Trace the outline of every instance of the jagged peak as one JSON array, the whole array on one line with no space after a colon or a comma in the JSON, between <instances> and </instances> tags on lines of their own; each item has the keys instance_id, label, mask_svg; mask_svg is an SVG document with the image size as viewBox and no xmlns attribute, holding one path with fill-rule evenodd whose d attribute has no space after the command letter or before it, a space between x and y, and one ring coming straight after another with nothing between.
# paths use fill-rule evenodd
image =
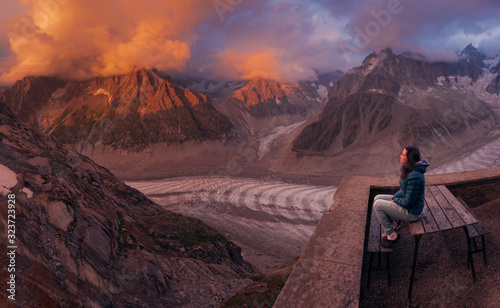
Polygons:
<instances>
[{"instance_id":1,"label":"jagged peak","mask_svg":"<svg viewBox=\"0 0 500 308\"><path fill-rule=\"evenodd\" d=\"M273 86L278 85L278 87L281 83L275 80L261 77L258 77L248 80L244 87L251 86L259 85L262 86Z\"/></svg>"},{"instance_id":2,"label":"jagged peak","mask_svg":"<svg viewBox=\"0 0 500 308\"><path fill-rule=\"evenodd\" d=\"M459 53L459 57L462 58L473 58L477 59L481 61L487 58L486 57L486 56L480 52L478 48L475 47L471 44L468 45L468 46L463 49L463 51Z\"/></svg>"}]
</instances>

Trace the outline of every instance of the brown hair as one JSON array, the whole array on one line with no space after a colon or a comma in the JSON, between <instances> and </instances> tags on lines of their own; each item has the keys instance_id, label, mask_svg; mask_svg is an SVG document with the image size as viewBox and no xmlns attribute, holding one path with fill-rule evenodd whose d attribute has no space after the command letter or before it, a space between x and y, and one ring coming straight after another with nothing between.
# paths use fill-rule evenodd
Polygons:
<instances>
[{"instance_id":1,"label":"brown hair","mask_svg":"<svg viewBox=\"0 0 500 308\"><path fill-rule=\"evenodd\" d=\"M401 170L401 178L406 178L410 172L414 169L415 164L420 161L420 153L418 148L411 146L405 147L406 153L408 159L406 163L402 165Z\"/></svg>"}]
</instances>

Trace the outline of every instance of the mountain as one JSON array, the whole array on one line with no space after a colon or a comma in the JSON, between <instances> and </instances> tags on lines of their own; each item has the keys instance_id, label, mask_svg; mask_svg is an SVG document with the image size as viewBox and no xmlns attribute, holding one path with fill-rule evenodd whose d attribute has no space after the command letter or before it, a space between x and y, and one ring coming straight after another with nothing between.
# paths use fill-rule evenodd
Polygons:
<instances>
[{"instance_id":1,"label":"mountain","mask_svg":"<svg viewBox=\"0 0 500 308\"><path fill-rule=\"evenodd\" d=\"M245 86L251 80L241 81L221 81L204 79L196 77L180 76L173 75L173 78L178 85L196 92L202 93L213 99L217 99L229 95ZM336 81L340 79L343 75L342 71L336 70L338 71L322 74L316 73L316 80L304 80L296 83L302 91L311 97L315 97L319 96L323 99L327 97L328 92Z\"/></svg>"},{"instance_id":2,"label":"mountain","mask_svg":"<svg viewBox=\"0 0 500 308\"><path fill-rule=\"evenodd\" d=\"M4 104L0 103L0 183L1 207L0 231L15 230L15 238L10 245L18 248L9 248L5 245L0 245L0 252L4 256L15 255L12 271L2 270L2 280L7 281L15 274L15 292L1 290L0 307L14 307L16 303L28 307L160 307L216 305L252 280L244 277L254 270L241 256L240 249L216 231L198 220L169 212L146 198L143 194L119 181L106 169L95 164L89 159L70 150L51 137L18 120ZM7 203L15 205L15 217L10 216L7 223ZM7 295L15 294L15 302L8 300Z\"/></svg>"},{"instance_id":3,"label":"mountain","mask_svg":"<svg viewBox=\"0 0 500 308\"><path fill-rule=\"evenodd\" d=\"M269 119L273 119L273 123L278 118L288 118L288 121L279 123L283 125L287 125L296 121L297 119L302 120L317 112L321 107L325 98L325 94L342 75L342 72L338 71L330 74L319 75L317 81L301 81L297 83L284 83L273 80L261 78L257 78L247 81L244 86L226 95L215 100L214 105L222 112L230 117L237 126L245 127L250 131L256 131L263 123L258 122L269 122Z\"/></svg>"},{"instance_id":4,"label":"mountain","mask_svg":"<svg viewBox=\"0 0 500 308\"><path fill-rule=\"evenodd\" d=\"M65 81L54 78L29 76L15 83L13 87L0 94L0 101L6 104L17 116L47 133L57 138L61 143L73 145L81 150L87 148L92 149L97 143L116 149L131 151L140 151L158 143L178 143L190 140L197 141L224 139L231 135L232 125L229 119L216 110L206 96L177 86L169 76L154 70L139 70L126 75L107 77L97 77L83 82Z\"/></svg>"},{"instance_id":5,"label":"mountain","mask_svg":"<svg viewBox=\"0 0 500 308\"><path fill-rule=\"evenodd\" d=\"M318 110L321 106L321 100L317 94L312 97L308 96L309 93L302 90L299 85L282 83L272 80L257 78L247 82L244 87L240 88L219 101L218 105L226 105L230 104L238 107L246 111L256 118L269 117L281 115L300 114L305 115L311 110Z\"/></svg>"},{"instance_id":6,"label":"mountain","mask_svg":"<svg viewBox=\"0 0 500 308\"><path fill-rule=\"evenodd\" d=\"M66 86L67 82L56 77L27 77L20 81L16 82L11 88L7 88L2 92L0 92L0 103L6 104L21 120L35 126L39 126L35 116L35 110L46 108L49 103L53 93Z\"/></svg>"},{"instance_id":7,"label":"mountain","mask_svg":"<svg viewBox=\"0 0 500 308\"><path fill-rule=\"evenodd\" d=\"M311 120L295 139L291 148L299 157L320 155L325 158L329 157L352 167L351 171L367 168L383 170L387 168L397 169L397 156L390 154L412 144L418 146L437 163L449 160L464 148L477 146L498 135L498 97L490 93L495 89L490 86L488 91L486 87L495 76L490 73L484 61L486 57L482 56L474 47L468 46L455 62L438 62L432 63L410 54L396 55L389 49L369 55L360 66L351 70L332 88L321 112ZM395 156L395 163L387 166L387 155ZM363 153L374 158L369 157L363 162Z\"/></svg>"}]
</instances>

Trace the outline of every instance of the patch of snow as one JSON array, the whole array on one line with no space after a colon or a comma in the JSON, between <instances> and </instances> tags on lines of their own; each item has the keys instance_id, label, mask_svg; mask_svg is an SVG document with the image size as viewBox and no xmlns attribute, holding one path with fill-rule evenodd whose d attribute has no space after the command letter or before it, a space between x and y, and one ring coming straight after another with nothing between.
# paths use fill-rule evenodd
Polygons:
<instances>
[{"instance_id":1,"label":"patch of snow","mask_svg":"<svg viewBox=\"0 0 500 308\"><path fill-rule=\"evenodd\" d=\"M476 170L490 168L500 166L500 159L498 156L500 149L500 138L495 140L470 153L466 154L451 162L433 169L432 169L427 173L432 174L458 173L460 172Z\"/></svg>"},{"instance_id":2,"label":"patch of snow","mask_svg":"<svg viewBox=\"0 0 500 308\"><path fill-rule=\"evenodd\" d=\"M268 134L260 139L258 155L259 155L259 161L270 149L270 147L276 139L285 134L289 133L302 124L306 121L306 120L291 124L287 126L280 126L276 127Z\"/></svg>"},{"instance_id":3,"label":"patch of snow","mask_svg":"<svg viewBox=\"0 0 500 308\"><path fill-rule=\"evenodd\" d=\"M488 93L485 89L497 75L486 72L474 83L470 77L466 76L449 76L448 78L450 81L451 89L465 95L474 96L479 99L493 105L499 104L499 95Z\"/></svg>"},{"instance_id":4,"label":"patch of snow","mask_svg":"<svg viewBox=\"0 0 500 308\"><path fill-rule=\"evenodd\" d=\"M66 87L64 88L60 88L56 90L56 91L52 93L52 99L58 99L62 97L65 93L66 91Z\"/></svg>"},{"instance_id":5,"label":"patch of snow","mask_svg":"<svg viewBox=\"0 0 500 308\"><path fill-rule=\"evenodd\" d=\"M330 82L329 85L331 87L333 87L334 83L332 82Z\"/></svg>"},{"instance_id":6,"label":"patch of snow","mask_svg":"<svg viewBox=\"0 0 500 308\"><path fill-rule=\"evenodd\" d=\"M446 77L444 76L441 76L437 77L437 85L442 86L446 85L445 84L444 81L445 83Z\"/></svg>"},{"instance_id":7,"label":"patch of snow","mask_svg":"<svg viewBox=\"0 0 500 308\"><path fill-rule=\"evenodd\" d=\"M17 183L17 177L16 173L7 167L1 164L0 165L0 194L4 195L4 196L11 192L11 188L15 186Z\"/></svg>"},{"instance_id":8,"label":"patch of snow","mask_svg":"<svg viewBox=\"0 0 500 308\"><path fill-rule=\"evenodd\" d=\"M106 95L109 97L110 95L111 94L104 89L101 88L99 89L92 95L96 96L94 95L101 95L99 94Z\"/></svg>"},{"instance_id":9,"label":"patch of snow","mask_svg":"<svg viewBox=\"0 0 500 308\"><path fill-rule=\"evenodd\" d=\"M364 70L364 74L365 76L367 75L377 67L377 65L386 57L379 56L371 59L370 60L366 66L368 67Z\"/></svg>"},{"instance_id":10,"label":"patch of snow","mask_svg":"<svg viewBox=\"0 0 500 308\"><path fill-rule=\"evenodd\" d=\"M318 95L323 99L325 99L328 95L328 88L326 86L320 85L319 86L317 90Z\"/></svg>"},{"instance_id":11,"label":"patch of snow","mask_svg":"<svg viewBox=\"0 0 500 308\"><path fill-rule=\"evenodd\" d=\"M486 59L482 62L487 66L488 71L490 70L497 65L500 61L500 55L498 55L495 57Z\"/></svg>"},{"instance_id":12,"label":"patch of snow","mask_svg":"<svg viewBox=\"0 0 500 308\"><path fill-rule=\"evenodd\" d=\"M277 104L279 105L283 103L278 99L280 98L275 98L276 105Z\"/></svg>"}]
</instances>

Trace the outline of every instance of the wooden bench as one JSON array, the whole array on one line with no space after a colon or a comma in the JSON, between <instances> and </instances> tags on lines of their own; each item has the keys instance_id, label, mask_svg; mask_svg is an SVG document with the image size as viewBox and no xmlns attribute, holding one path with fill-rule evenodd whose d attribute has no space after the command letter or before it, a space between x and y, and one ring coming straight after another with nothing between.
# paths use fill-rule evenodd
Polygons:
<instances>
[{"instance_id":1,"label":"wooden bench","mask_svg":"<svg viewBox=\"0 0 500 308\"><path fill-rule=\"evenodd\" d=\"M390 255L393 251L393 249L384 247L381 244L382 234L384 233L381 227L381 225L377 217L372 207L371 213L370 226L368 238L368 242L367 251L370 255L368 271L367 288L370 288L371 274L372 270L385 270L387 273L388 285L391 286L390 273ZM383 253L386 257L386 264L384 267L381 263L381 259ZM375 267L373 263L375 253L378 257L378 263Z\"/></svg>"},{"instance_id":2,"label":"wooden bench","mask_svg":"<svg viewBox=\"0 0 500 308\"><path fill-rule=\"evenodd\" d=\"M484 236L491 232L478 219L478 223L472 225L468 225L465 231L467 240L468 251L467 258L467 268L471 270L474 282L476 281L476 277L473 260L473 254L483 252L483 257L484 265L487 266L486 248ZM474 213L468 206L462 198L458 197L457 196L457 200L462 203L462 204L477 220L477 217ZM481 246L479 249L476 239L478 239L481 238Z\"/></svg>"}]
</instances>

